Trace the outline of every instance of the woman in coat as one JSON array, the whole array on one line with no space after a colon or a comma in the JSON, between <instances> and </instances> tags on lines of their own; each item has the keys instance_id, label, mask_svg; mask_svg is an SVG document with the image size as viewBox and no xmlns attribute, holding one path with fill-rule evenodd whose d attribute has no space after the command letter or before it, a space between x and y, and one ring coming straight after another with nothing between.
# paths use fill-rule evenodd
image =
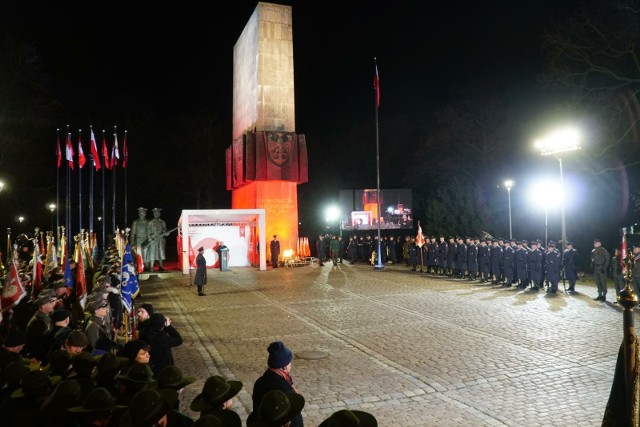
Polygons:
<instances>
[{"instance_id":1,"label":"woman in coat","mask_svg":"<svg viewBox=\"0 0 640 427\"><path fill-rule=\"evenodd\" d=\"M201 246L198 250L198 254L196 257L196 276L194 282L197 287L198 296L204 296L203 287L207 282L206 261L203 255L204 248Z\"/></svg>"}]
</instances>

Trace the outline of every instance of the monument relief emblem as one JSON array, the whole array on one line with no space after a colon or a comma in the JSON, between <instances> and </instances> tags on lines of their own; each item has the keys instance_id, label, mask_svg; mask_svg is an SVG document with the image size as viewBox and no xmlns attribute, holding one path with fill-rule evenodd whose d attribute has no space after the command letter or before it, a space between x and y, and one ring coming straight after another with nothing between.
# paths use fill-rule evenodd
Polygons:
<instances>
[{"instance_id":1,"label":"monument relief emblem","mask_svg":"<svg viewBox=\"0 0 640 427\"><path fill-rule=\"evenodd\" d=\"M290 161L293 148L293 132L267 132L267 149L269 160L274 164L278 166L282 166Z\"/></svg>"}]
</instances>

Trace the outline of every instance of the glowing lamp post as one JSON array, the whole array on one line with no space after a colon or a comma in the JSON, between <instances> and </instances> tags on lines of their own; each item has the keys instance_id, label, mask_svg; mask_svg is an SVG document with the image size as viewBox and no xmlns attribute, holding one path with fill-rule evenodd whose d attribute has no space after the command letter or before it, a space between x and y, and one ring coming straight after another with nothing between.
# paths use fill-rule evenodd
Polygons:
<instances>
[{"instance_id":1,"label":"glowing lamp post","mask_svg":"<svg viewBox=\"0 0 640 427\"><path fill-rule=\"evenodd\" d=\"M50 210L51 214L51 230L54 231L54 213L56 209L56 205L53 203L51 203L46 207Z\"/></svg>"},{"instance_id":2,"label":"glowing lamp post","mask_svg":"<svg viewBox=\"0 0 640 427\"><path fill-rule=\"evenodd\" d=\"M562 237L562 249L565 249L567 238L566 231L564 189L563 175L562 153L573 151L580 149L580 134L574 129L566 128L555 131L546 137L535 142L535 147L540 150L542 156L553 155L559 161L560 179L560 199L561 215Z\"/></svg>"},{"instance_id":3,"label":"glowing lamp post","mask_svg":"<svg viewBox=\"0 0 640 427\"><path fill-rule=\"evenodd\" d=\"M4 182L0 181L0 192L3 190L4 186Z\"/></svg>"},{"instance_id":4,"label":"glowing lamp post","mask_svg":"<svg viewBox=\"0 0 640 427\"><path fill-rule=\"evenodd\" d=\"M548 212L550 207L554 207L558 204L562 204L562 195L561 190L556 183L549 181L544 181L537 184L532 190L532 200L535 206L544 206L545 212L545 248L547 247L548 241Z\"/></svg>"},{"instance_id":5,"label":"glowing lamp post","mask_svg":"<svg viewBox=\"0 0 640 427\"><path fill-rule=\"evenodd\" d=\"M326 209L325 214L325 218L326 222L330 225L332 225L337 222L340 216L340 212L338 208L335 206L331 206ZM342 235L342 231L340 228L340 235Z\"/></svg>"},{"instance_id":6,"label":"glowing lamp post","mask_svg":"<svg viewBox=\"0 0 640 427\"><path fill-rule=\"evenodd\" d=\"M507 189L508 195L508 207L509 229L509 238L511 241L512 237L512 221L511 208L511 204L510 191L514 184L513 180L506 180L504 184Z\"/></svg>"}]
</instances>

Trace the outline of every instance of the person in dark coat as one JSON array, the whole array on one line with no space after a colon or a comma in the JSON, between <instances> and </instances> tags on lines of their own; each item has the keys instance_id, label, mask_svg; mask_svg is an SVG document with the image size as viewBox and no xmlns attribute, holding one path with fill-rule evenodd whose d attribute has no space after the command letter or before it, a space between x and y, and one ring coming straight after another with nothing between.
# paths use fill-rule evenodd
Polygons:
<instances>
[{"instance_id":1,"label":"person in dark coat","mask_svg":"<svg viewBox=\"0 0 640 427\"><path fill-rule=\"evenodd\" d=\"M207 284L207 280L206 261L203 254L204 248L201 246L198 250L198 254L196 257L196 271L194 283L197 286L198 296L204 296L203 286Z\"/></svg>"},{"instance_id":2,"label":"person in dark coat","mask_svg":"<svg viewBox=\"0 0 640 427\"><path fill-rule=\"evenodd\" d=\"M471 239L467 247L467 268L469 277L468 278L469 281L476 281L478 274L478 247L476 243Z\"/></svg>"},{"instance_id":3,"label":"person in dark coat","mask_svg":"<svg viewBox=\"0 0 640 427\"><path fill-rule=\"evenodd\" d=\"M515 257L515 248L516 240L508 240L510 241L505 241L505 245L503 251L503 268L505 279L503 286L507 287L511 287L514 279Z\"/></svg>"},{"instance_id":4,"label":"person in dark coat","mask_svg":"<svg viewBox=\"0 0 640 427\"><path fill-rule=\"evenodd\" d=\"M174 365L174 359L171 349L182 344L183 340L180 334L171 324L171 319L160 313L155 313L151 317L148 325L140 335L140 339L146 342L151 346L150 351L150 361L154 375L158 375L167 366Z\"/></svg>"},{"instance_id":5,"label":"person in dark coat","mask_svg":"<svg viewBox=\"0 0 640 427\"><path fill-rule=\"evenodd\" d=\"M538 249L539 243L538 241L531 241L531 251L528 257L528 275L529 282L532 286L532 291L538 291L540 288L540 284L542 281L543 276L542 265L542 261L543 257L540 249Z\"/></svg>"},{"instance_id":6,"label":"person in dark coat","mask_svg":"<svg viewBox=\"0 0 640 427\"><path fill-rule=\"evenodd\" d=\"M273 235L273 239L270 243L271 261L271 263L273 268L278 268L278 259L280 252L280 243L277 239L277 235Z\"/></svg>"},{"instance_id":7,"label":"person in dark coat","mask_svg":"<svg viewBox=\"0 0 640 427\"><path fill-rule=\"evenodd\" d=\"M39 359L42 354L42 338L45 332L52 328L52 323L50 315L53 311L56 300L54 291L49 289L42 290L34 302L38 308L28 324L26 331L26 344L24 349L24 353L27 357Z\"/></svg>"},{"instance_id":8,"label":"person in dark coat","mask_svg":"<svg viewBox=\"0 0 640 427\"><path fill-rule=\"evenodd\" d=\"M465 274L466 266L467 246L466 246L462 237L458 237L456 249L455 267L455 271L454 278L463 279Z\"/></svg>"},{"instance_id":9,"label":"person in dark coat","mask_svg":"<svg viewBox=\"0 0 640 427\"><path fill-rule=\"evenodd\" d=\"M574 292L578 272L577 267L578 252L573 247L573 243L569 241L566 244L566 248L563 254L562 265L563 265L565 278L569 281L569 285L568 292ZM616 281L615 271L613 275L616 288L616 295L624 288L624 282L620 280ZM618 268L620 279L622 275L622 269L618 258L619 270ZM619 253L617 257L620 257Z\"/></svg>"},{"instance_id":10,"label":"person in dark coat","mask_svg":"<svg viewBox=\"0 0 640 427\"><path fill-rule=\"evenodd\" d=\"M325 244L324 237L323 235L319 235L318 239L316 241L316 247L317 257L319 261L319 266L324 266L324 262L326 250Z\"/></svg>"},{"instance_id":11,"label":"person in dark coat","mask_svg":"<svg viewBox=\"0 0 640 427\"><path fill-rule=\"evenodd\" d=\"M545 268L546 280L549 281L550 285L547 292L552 294L556 294L558 286L560 280L561 258L560 252L556 250L554 242L550 242L548 245L547 251L545 255Z\"/></svg>"},{"instance_id":12,"label":"person in dark coat","mask_svg":"<svg viewBox=\"0 0 640 427\"><path fill-rule=\"evenodd\" d=\"M253 407L253 412L256 413L265 395L271 391L276 390L286 393L298 393L294 385L290 373L294 354L282 341L276 341L269 345L267 350L269 354L267 362L268 368L263 374L254 384L252 395ZM304 425L302 414L298 413L291 421L290 427L303 427Z\"/></svg>"},{"instance_id":13,"label":"person in dark coat","mask_svg":"<svg viewBox=\"0 0 640 427\"><path fill-rule=\"evenodd\" d=\"M490 254L491 270L492 279L491 284L498 284L500 280L501 273L501 269L502 255L503 250L499 243L500 242L496 239L493 240L493 245L490 250Z\"/></svg>"},{"instance_id":14,"label":"person in dark coat","mask_svg":"<svg viewBox=\"0 0 640 427\"><path fill-rule=\"evenodd\" d=\"M523 289L528 286L528 275L527 271L528 263L528 257L529 253L525 247L524 248L523 242L517 241L516 260L516 275L518 283L518 288Z\"/></svg>"},{"instance_id":15,"label":"person in dark coat","mask_svg":"<svg viewBox=\"0 0 640 427\"><path fill-rule=\"evenodd\" d=\"M447 264L447 277L454 277L455 266L457 253L457 247L455 239L452 235L449 239L448 247Z\"/></svg>"},{"instance_id":16,"label":"person in dark coat","mask_svg":"<svg viewBox=\"0 0 640 427\"><path fill-rule=\"evenodd\" d=\"M439 275L444 276L446 275L447 264L448 246L444 236L440 234L439 238L438 249L438 271Z\"/></svg>"}]
</instances>

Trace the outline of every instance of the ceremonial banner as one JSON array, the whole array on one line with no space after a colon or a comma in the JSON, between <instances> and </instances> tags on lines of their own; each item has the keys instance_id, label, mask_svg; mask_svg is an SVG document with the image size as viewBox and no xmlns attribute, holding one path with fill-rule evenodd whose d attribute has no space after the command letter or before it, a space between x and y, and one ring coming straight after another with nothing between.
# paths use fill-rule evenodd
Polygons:
<instances>
[{"instance_id":1,"label":"ceremonial banner","mask_svg":"<svg viewBox=\"0 0 640 427\"><path fill-rule=\"evenodd\" d=\"M130 246L127 242L123 255L121 271L121 298L125 307L127 312L131 312L133 301L139 292L139 284L135 269L134 261Z\"/></svg>"},{"instance_id":2,"label":"ceremonial banner","mask_svg":"<svg viewBox=\"0 0 640 427\"><path fill-rule=\"evenodd\" d=\"M22 283L19 278L18 265L17 260L13 259L8 264L9 272L3 288L2 289L2 295L0 299L0 306L3 312L4 311L8 310L20 302L26 295L26 291Z\"/></svg>"}]
</instances>

